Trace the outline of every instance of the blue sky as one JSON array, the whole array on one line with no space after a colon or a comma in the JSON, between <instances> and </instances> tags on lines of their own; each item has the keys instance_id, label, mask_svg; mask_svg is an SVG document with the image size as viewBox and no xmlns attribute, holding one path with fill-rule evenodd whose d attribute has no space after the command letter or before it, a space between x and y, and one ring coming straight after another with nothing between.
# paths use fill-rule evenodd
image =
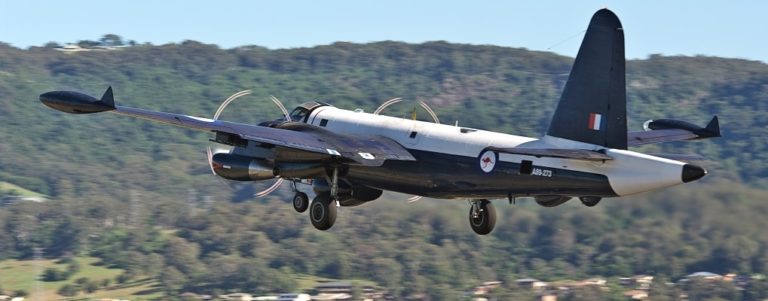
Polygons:
<instances>
[{"instance_id":1,"label":"blue sky","mask_svg":"<svg viewBox=\"0 0 768 301\"><path fill-rule=\"evenodd\" d=\"M768 33L768 1L590 1L437 1L397 0L375 1L225 1L158 1L135 0L125 1L69 0L65 1L0 0L0 41L19 47L39 46L51 41L66 43L81 40L97 40L106 33L118 34L125 39L162 44L191 39L228 48L246 45L261 45L272 49L302 47L329 44L335 41L364 42L391 40L415 43L438 40L460 43L498 45L553 52L574 57L591 15L598 9L608 7L619 16L625 29L627 58L645 58L650 54L677 55L706 55L768 61L767 37Z\"/></svg>"}]
</instances>

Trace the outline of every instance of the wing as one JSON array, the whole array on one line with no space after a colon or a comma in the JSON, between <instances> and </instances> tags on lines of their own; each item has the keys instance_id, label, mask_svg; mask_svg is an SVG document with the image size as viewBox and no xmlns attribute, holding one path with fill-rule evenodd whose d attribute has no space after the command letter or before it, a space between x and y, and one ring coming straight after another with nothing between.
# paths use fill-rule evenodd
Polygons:
<instances>
[{"instance_id":1,"label":"wing","mask_svg":"<svg viewBox=\"0 0 768 301\"><path fill-rule=\"evenodd\" d=\"M664 142L701 139L717 137L721 137L718 118L715 115L710 122L704 127L700 127L684 121L678 120L668 119L650 120L644 123L644 127L645 131L628 133L628 146L637 146Z\"/></svg>"},{"instance_id":2,"label":"wing","mask_svg":"<svg viewBox=\"0 0 768 301\"><path fill-rule=\"evenodd\" d=\"M338 157L349 163L370 166L380 166L387 160L415 161L415 159L406 149L396 142L388 138L380 136L360 136L340 135L321 129L311 130L312 125L306 125L310 130L305 127L303 131L292 130L237 123L178 114L153 111L114 105L111 86L100 100L81 93L65 91L57 91L45 93L40 96L40 100L48 106L61 111L78 114L110 111L114 113L173 125L198 130L236 135L243 139L277 146L326 155L330 157Z\"/></svg>"}]
</instances>

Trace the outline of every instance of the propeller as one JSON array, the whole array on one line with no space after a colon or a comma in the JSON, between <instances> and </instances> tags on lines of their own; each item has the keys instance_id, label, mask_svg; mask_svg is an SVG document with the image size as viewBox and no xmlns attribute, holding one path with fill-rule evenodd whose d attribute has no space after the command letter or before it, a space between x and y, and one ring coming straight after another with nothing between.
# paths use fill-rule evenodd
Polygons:
<instances>
[{"instance_id":1,"label":"propeller","mask_svg":"<svg viewBox=\"0 0 768 301\"><path fill-rule=\"evenodd\" d=\"M378 115L388 107L395 104L403 101L405 99L399 98L393 98L386 101L379 106L372 114ZM422 108L429 114L435 124L440 124L439 118L438 118L436 113L422 100L417 100L417 104ZM407 199L407 203L413 203L420 200L423 196L417 196L415 195ZM412 112L412 119L416 120L416 109L415 106Z\"/></svg>"},{"instance_id":2,"label":"propeller","mask_svg":"<svg viewBox=\"0 0 768 301\"><path fill-rule=\"evenodd\" d=\"M372 114L378 115L384 110L388 107L395 104L403 101L405 99L399 98L393 98L386 101L379 106ZM436 114L425 102L421 100L417 100L417 104L422 108L429 114L432 119L434 123L440 124L439 119Z\"/></svg>"},{"instance_id":3,"label":"propeller","mask_svg":"<svg viewBox=\"0 0 768 301\"><path fill-rule=\"evenodd\" d=\"M233 102L241 97L252 94L252 90L243 90L231 95L220 104L213 116L213 120L217 120L227 107ZM254 197L258 198L266 196L278 189L284 181L284 178L277 177L275 181L269 187L254 194ZM231 153L233 149L228 150L224 149L218 149L214 152L209 145L207 148L207 156L208 164L211 170L212 174L216 175L213 168L213 155L217 153ZM274 96L270 96L270 100L281 110L286 121L291 121L290 115L285 107L279 99ZM229 187L234 189L234 185L217 176L220 180L225 182Z\"/></svg>"}]
</instances>

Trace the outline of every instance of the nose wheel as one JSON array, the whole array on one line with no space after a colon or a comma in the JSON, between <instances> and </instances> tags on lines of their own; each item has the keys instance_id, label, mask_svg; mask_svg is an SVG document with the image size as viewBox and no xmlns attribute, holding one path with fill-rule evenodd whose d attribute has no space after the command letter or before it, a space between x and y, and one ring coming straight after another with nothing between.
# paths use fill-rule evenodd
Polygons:
<instances>
[{"instance_id":1,"label":"nose wheel","mask_svg":"<svg viewBox=\"0 0 768 301\"><path fill-rule=\"evenodd\" d=\"M492 203L487 200L472 200L469 215L470 226L474 232L480 235L485 235L490 233L494 228L496 220L496 212Z\"/></svg>"},{"instance_id":2,"label":"nose wheel","mask_svg":"<svg viewBox=\"0 0 768 301\"><path fill-rule=\"evenodd\" d=\"M319 230L326 230L331 228L335 223L337 212L336 203L332 199L330 193L322 193L317 195L310 206L309 211L310 219L313 226Z\"/></svg>"}]
</instances>

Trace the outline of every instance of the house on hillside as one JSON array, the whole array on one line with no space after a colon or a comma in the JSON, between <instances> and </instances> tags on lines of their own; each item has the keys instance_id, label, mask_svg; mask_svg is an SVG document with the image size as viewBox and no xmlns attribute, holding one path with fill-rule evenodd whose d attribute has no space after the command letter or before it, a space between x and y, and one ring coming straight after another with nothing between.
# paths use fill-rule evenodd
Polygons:
<instances>
[{"instance_id":1,"label":"house on hillside","mask_svg":"<svg viewBox=\"0 0 768 301\"><path fill-rule=\"evenodd\" d=\"M643 290L649 290L654 278L654 276L644 275L637 275L632 277L633 283L636 289Z\"/></svg>"},{"instance_id":2,"label":"house on hillside","mask_svg":"<svg viewBox=\"0 0 768 301\"><path fill-rule=\"evenodd\" d=\"M280 294L276 300L281 301L309 301L313 299L307 294L300 293L300 294Z\"/></svg>"},{"instance_id":3,"label":"house on hillside","mask_svg":"<svg viewBox=\"0 0 768 301\"><path fill-rule=\"evenodd\" d=\"M515 281L516 284L521 287L530 289L536 291L540 291L545 289L548 287L548 283L531 278L523 278Z\"/></svg>"},{"instance_id":4,"label":"house on hillside","mask_svg":"<svg viewBox=\"0 0 768 301\"><path fill-rule=\"evenodd\" d=\"M327 282L318 284L314 288L318 295L316 296L312 296L312 300L348 300L346 299L326 299L329 298L344 298L344 294L349 296L346 298L351 298L353 291L353 286L350 282L342 281L334 281L332 282ZM358 286L365 300L376 300L385 299L387 294L383 291L369 285L364 286ZM323 299L317 299L319 298L325 298Z\"/></svg>"},{"instance_id":5,"label":"house on hillside","mask_svg":"<svg viewBox=\"0 0 768 301\"><path fill-rule=\"evenodd\" d=\"M493 290L500 287L501 283L501 281L486 281L488 282L483 282L481 285L474 287L472 291L471 292L472 295L478 296L487 295Z\"/></svg>"},{"instance_id":6,"label":"house on hillside","mask_svg":"<svg viewBox=\"0 0 768 301\"><path fill-rule=\"evenodd\" d=\"M623 293L623 295L629 299L630 300L644 300L648 299L649 295L647 290L631 290Z\"/></svg>"},{"instance_id":7,"label":"house on hillside","mask_svg":"<svg viewBox=\"0 0 768 301\"><path fill-rule=\"evenodd\" d=\"M557 295L553 294L544 294L538 297L538 301L557 301Z\"/></svg>"},{"instance_id":8,"label":"house on hillside","mask_svg":"<svg viewBox=\"0 0 768 301\"><path fill-rule=\"evenodd\" d=\"M233 294L220 295L219 298L223 300L234 301L252 301L254 297L250 294L244 293L231 293Z\"/></svg>"},{"instance_id":9,"label":"house on hillside","mask_svg":"<svg viewBox=\"0 0 768 301\"><path fill-rule=\"evenodd\" d=\"M697 272L688 275L684 277L684 279L680 280L683 282L688 281L692 279L701 279L709 281L718 281L723 280L723 276L721 275L709 272Z\"/></svg>"},{"instance_id":10,"label":"house on hillside","mask_svg":"<svg viewBox=\"0 0 768 301\"><path fill-rule=\"evenodd\" d=\"M353 297L349 294L343 293L322 293L324 294L319 294L311 297L311 300L326 301L351 301Z\"/></svg>"}]
</instances>

